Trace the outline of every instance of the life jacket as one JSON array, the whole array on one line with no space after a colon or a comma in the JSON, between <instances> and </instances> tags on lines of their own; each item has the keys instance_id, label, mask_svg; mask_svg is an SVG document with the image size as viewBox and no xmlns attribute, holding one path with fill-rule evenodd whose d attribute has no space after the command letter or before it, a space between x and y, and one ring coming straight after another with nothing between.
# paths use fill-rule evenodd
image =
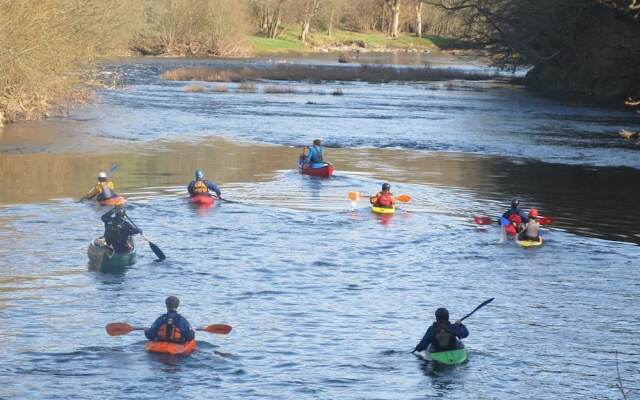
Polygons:
<instances>
[{"instance_id":1,"label":"life jacket","mask_svg":"<svg viewBox=\"0 0 640 400\"><path fill-rule=\"evenodd\" d=\"M204 180L196 180L193 186L192 191L193 194L208 194L209 192L207 185Z\"/></svg>"},{"instance_id":2,"label":"life jacket","mask_svg":"<svg viewBox=\"0 0 640 400\"><path fill-rule=\"evenodd\" d=\"M113 192L114 184L110 181L105 182L98 182L95 187L97 194L97 200L100 201L106 200L118 196Z\"/></svg>"},{"instance_id":3,"label":"life jacket","mask_svg":"<svg viewBox=\"0 0 640 400\"><path fill-rule=\"evenodd\" d=\"M377 196L376 205L389 208L393 207L393 194L389 193L380 192Z\"/></svg>"},{"instance_id":4,"label":"life jacket","mask_svg":"<svg viewBox=\"0 0 640 400\"><path fill-rule=\"evenodd\" d=\"M453 333L451 329L451 324L447 321L438 321L435 325L436 332L433 341L433 346L436 351L445 351L455 349L457 344L456 341L456 337Z\"/></svg>"},{"instance_id":5,"label":"life jacket","mask_svg":"<svg viewBox=\"0 0 640 400\"><path fill-rule=\"evenodd\" d=\"M310 149L313 149L313 152L310 151L310 155L309 159L311 163L323 163L323 152L322 147L316 146L314 146Z\"/></svg>"},{"instance_id":6,"label":"life jacket","mask_svg":"<svg viewBox=\"0 0 640 400\"><path fill-rule=\"evenodd\" d=\"M165 320L160 326L157 333L157 337L159 341L166 341L176 343L183 343L186 341L183 337L183 334L179 328L176 323L176 318L180 318L178 316L175 318L171 316L165 315Z\"/></svg>"},{"instance_id":7,"label":"life jacket","mask_svg":"<svg viewBox=\"0 0 640 400\"><path fill-rule=\"evenodd\" d=\"M520 215L515 213L513 213L509 215L509 221L518 225L522 224L522 219Z\"/></svg>"}]
</instances>

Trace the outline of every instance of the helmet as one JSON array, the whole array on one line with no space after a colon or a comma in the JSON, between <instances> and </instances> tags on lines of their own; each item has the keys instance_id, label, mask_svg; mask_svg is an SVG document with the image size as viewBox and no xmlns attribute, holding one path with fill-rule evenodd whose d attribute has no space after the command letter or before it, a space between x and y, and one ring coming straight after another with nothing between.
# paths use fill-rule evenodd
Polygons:
<instances>
[{"instance_id":1,"label":"helmet","mask_svg":"<svg viewBox=\"0 0 640 400\"><path fill-rule=\"evenodd\" d=\"M532 208L529 213L528 216L531 218L537 218L539 215L538 210L534 208Z\"/></svg>"},{"instance_id":2,"label":"helmet","mask_svg":"<svg viewBox=\"0 0 640 400\"><path fill-rule=\"evenodd\" d=\"M114 210L116 216L124 218L124 217L126 214L125 210L123 206L116 206Z\"/></svg>"},{"instance_id":3,"label":"helmet","mask_svg":"<svg viewBox=\"0 0 640 400\"><path fill-rule=\"evenodd\" d=\"M107 180L107 176L105 172L99 172L98 176L98 180L103 181Z\"/></svg>"},{"instance_id":4,"label":"helmet","mask_svg":"<svg viewBox=\"0 0 640 400\"><path fill-rule=\"evenodd\" d=\"M195 171L195 178L198 179L202 179L204 176L203 171L199 169Z\"/></svg>"},{"instance_id":5,"label":"helmet","mask_svg":"<svg viewBox=\"0 0 640 400\"><path fill-rule=\"evenodd\" d=\"M520 202L520 200L516 198L514 198L511 202L511 207L515 208L519 206Z\"/></svg>"},{"instance_id":6,"label":"helmet","mask_svg":"<svg viewBox=\"0 0 640 400\"><path fill-rule=\"evenodd\" d=\"M180 303L179 299L175 296L170 296L166 298L165 303L168 311L169 310L176 310L178 307Z\"/></svg>"},{"instance_id":7,"label":"helmet","mask_svg":"<svg viewBox=\"0 0 640 400\"><path fill-rule=\"evenodd\" d=\"M449 313L447 309L445 308L438 308L435 313L436 320L444 320L448 321L449 319Z\"/></svg>"},{"instance_id":8,"label":"helmet","mask_svg":"<svg viewBox=\"0 0 640 400\"><path fill-rule=\"evenodd\" d=\"M390 190L391 187L390 184L386 183L383 183L382 187L382 191L386 191Z\"/></svg>"}]
</instances>

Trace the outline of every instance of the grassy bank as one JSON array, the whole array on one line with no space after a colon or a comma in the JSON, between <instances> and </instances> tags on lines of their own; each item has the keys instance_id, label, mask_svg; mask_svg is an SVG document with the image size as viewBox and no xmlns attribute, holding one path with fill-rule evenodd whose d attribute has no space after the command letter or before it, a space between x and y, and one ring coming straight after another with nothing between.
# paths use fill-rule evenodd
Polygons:
<instances>
[{"instance_id":1,"label":"grassy bank","mask_svg":"<svg viewBox=\"0 0 640 400\"><path fill-rule=\"evenodd\" d=\"M369 32L335 31L331 37L327 32L313 32L305 45L299 39L299 30L287 27L276 39L271 39L261 36L251 36L256 54L291 53L310 53L328 51L346 51L350 50L371 51L437 51L458 46L459 42L454 40L435 36L427 36L420 38L411 35L403 34L397 39L389 38L386 34L378 32Z\"/></svg>"}]
</instances>

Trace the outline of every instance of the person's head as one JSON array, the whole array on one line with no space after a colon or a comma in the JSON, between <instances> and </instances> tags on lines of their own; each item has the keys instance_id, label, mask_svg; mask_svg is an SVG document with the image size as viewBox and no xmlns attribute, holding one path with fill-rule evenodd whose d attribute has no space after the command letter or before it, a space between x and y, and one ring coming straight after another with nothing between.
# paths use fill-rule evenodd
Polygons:
<instances>
[{"instance_id":1,"label":"person's head","mask_svg":"<svg viewBox=\"0 0 640 400\"><path fill-rule=\"evenodd\" d=\"M105 172L99 172L98 177L98 181L102 182L106 182L107 180L107 176Z\"/></svg>"},{"instance_id":2,"label":"person's head","mask_svg":"<svg viewBox=\"0 0 640 400\"><path fill-rule=\"evenodd\" d=\"M528 214L529 218L533 219L537 219L539 215L538 210L534 208L532 208Z\"/></svg>"},{"instance_id":3,"label":"person's head","mask_svg":"<svg viewBox=\"0 0 640 400\"><path fill-rule=\"evenodd\" d=\"M199 180L203 179L204 175L202 170L199 169L195 171L195 177L198 181Z\"/></svg>"},{"instance_id":4,"label":"person's head","mask_svg":"<svg viewBox=\"0 0 640 400\"><path fill-rule=\"evenodd\" d=\"M391 187L390 184L386 183L383 183L382 186L382 191L385 192L390 191Z\"/></svg>"},{"instance_id":5,"label":"person's head","mask_svg":"<svg viewBox=\"0 0 640 400\"><path fill-rule=\"evenodd\" d=\"M165 303L168 311L177 310L177 307L178 309L180 303L179 299L175 296L170 296L166 298Z\"/></svg>"},{"instance_id":6,"label":"person's head","mask_svg":"<svg viewBox=\"0 0 640 400\"><path fill-rule=\"evenodd\" d=\"M449 313L447 309L445 308L438 308L435 313L436 321L448 321L449 319Z\"/></svg>"},{"instance_id":7,"label":"person's head","mask_svg":"<svg viewBox=\"0 0 640 400\"><path fill-rule=\"evenodd\" d=\"M511 203L511 207L513 208L517 208L520 204L520 200L516 198L515 198L513 199L512 199Z\"/></svg>"},{"instance_id":8,"label":"person's head","mask_svg":"<svg viewBox=\"0 0 640 400\"><path fill-rule=\"evenodd\" d=\"M316 139L313 141L313 145L316 146L321 146L322 142L321 139Z\"/></svg>"},{"instance_id":9,"label":"person's head","mask_svg":"<svg viewBox=\"0 0 640 400\"><path fill-rule=\"evenodd\" d=\"M116 206L114 212L115 216L118 218L124 219L126 214L124 207L125 206Z\"/></svg>"}]
</instances>

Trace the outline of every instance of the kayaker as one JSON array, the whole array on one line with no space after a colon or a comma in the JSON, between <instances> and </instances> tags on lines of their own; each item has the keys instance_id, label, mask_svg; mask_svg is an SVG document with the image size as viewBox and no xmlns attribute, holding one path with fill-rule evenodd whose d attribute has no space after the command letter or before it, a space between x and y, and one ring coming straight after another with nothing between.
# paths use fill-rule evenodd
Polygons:
<instances>
[{"instance_id":1,"label":"kayaker","mask_svg":"<svg viewBox=\"0 0 640 400\"><path fill-rule=\"evenodd\" d=\"M104 235L106 243L113 248L116 253L128 253L132 251L134 247L131 238L132 235L138 234L142 234L142 230L132 225L127 219L124 207L119 206L114 208L106 213L101 218L105 225L105 231Z\"/></svg>"},{"instance_id":2,"label":"kayaker","mask_svg":"<svg viewBox=\"0 0 640 400\"><path fill-rule=\"evenodd\" d=\"M395 199L393 195L390 191L390 184L384 182L382 186L382 191L373 196L370 197L370 201L372 205L379 207L388 208L393 208L395 204Z\"/></svg>"},{"instance_id":3,"label":"kayaker","mask_svg":"<svg viewBox=\"0 0 640 400\"><path fill-rule=\"evenodd\" d=\"M202 170L199 169L195 171L195 180L191 181L188 186L188 190L191 196L200 195L210 195L210 191L215 192L218 198L222 198L220 189L216 184L208 180L204 179L204 175Z\"/></svg>"},{"instance_id":4,"label":"kayaker","mask_svg":"<svg viewBox=\"0 0 640 400\"><path fill-rule=\"evenodd\" d=\"M167 312L156 319L150 328L145 329L145 336L152 341L162 341L183 344L192 340L195 338L195 331L186 319L176 311L180 303L178 298L174 296L168 296L165 301Z\"/></svg>"},{"instance_id":5,"label":"kayaker","mask_svg":"<svg viewBox=\"0 0 640 400\"><path fill-rule=\"evenodd\" d=\"M99 172L98 177L98 181L94 187L84 196L82 197L80 201L92 199L92 198L97 196L97 201L102 201L119 196L114 192L114 186L113 181L109 180L105 172Z\"/></svg>"},{"instance_id":6,"label":"kayaker","mask_svg":"<svg viewBox=\"0 0 640 400\"><path fill-rule=\"evenodd\" d=\"M538 221L539 214L537 209L533 208L529 211L528 216L529 220L523 232L518 235L518 240L522 241L526 240L531 241L540 241L540 224Z\"/></svg>"},{"instance_id":7,"label":"kayaker","mask_svg":"<svg viewBox=\"0 0 640 400\"><path fill-rule=\"evenodd\" d=\"M431 352L447 351L455 349L459 347L458 339L463 339L467 337L469 333L466 327L461 321L456 321L453 325L449 321L449 311L445 308L438 308L435 313L436 321L430 326L422 339L415 348L413 352L419 352L427 349Z\"/></svg>"},{"instance_id":8,"label":"kayaker","mask_svg":"<svg viewBox=\"0 0 640 400\"><path fill-rule=\"evenodd\" d=\"M522 231L524 226L528 221L527 214L523 210L519 208L520 200L515 197L511 202L511 208L506 211L502 216L501 221L501 225L503 225L508 233L514 234Z\"/></svg>"},{"instance_id":9,"label":"kayaker","mask_svg":"<svg viewBox=\"0 0 640 400\"><path fill-rule=\"evenodd\" d=\"M312 146L308 148L308 154L305 156L303 151L303 159L305 164L309 165L313 168L322 168L328 164L323 160L323 150L322 143L321 139L315 139Z\"/></svg>"}]
</instances>

